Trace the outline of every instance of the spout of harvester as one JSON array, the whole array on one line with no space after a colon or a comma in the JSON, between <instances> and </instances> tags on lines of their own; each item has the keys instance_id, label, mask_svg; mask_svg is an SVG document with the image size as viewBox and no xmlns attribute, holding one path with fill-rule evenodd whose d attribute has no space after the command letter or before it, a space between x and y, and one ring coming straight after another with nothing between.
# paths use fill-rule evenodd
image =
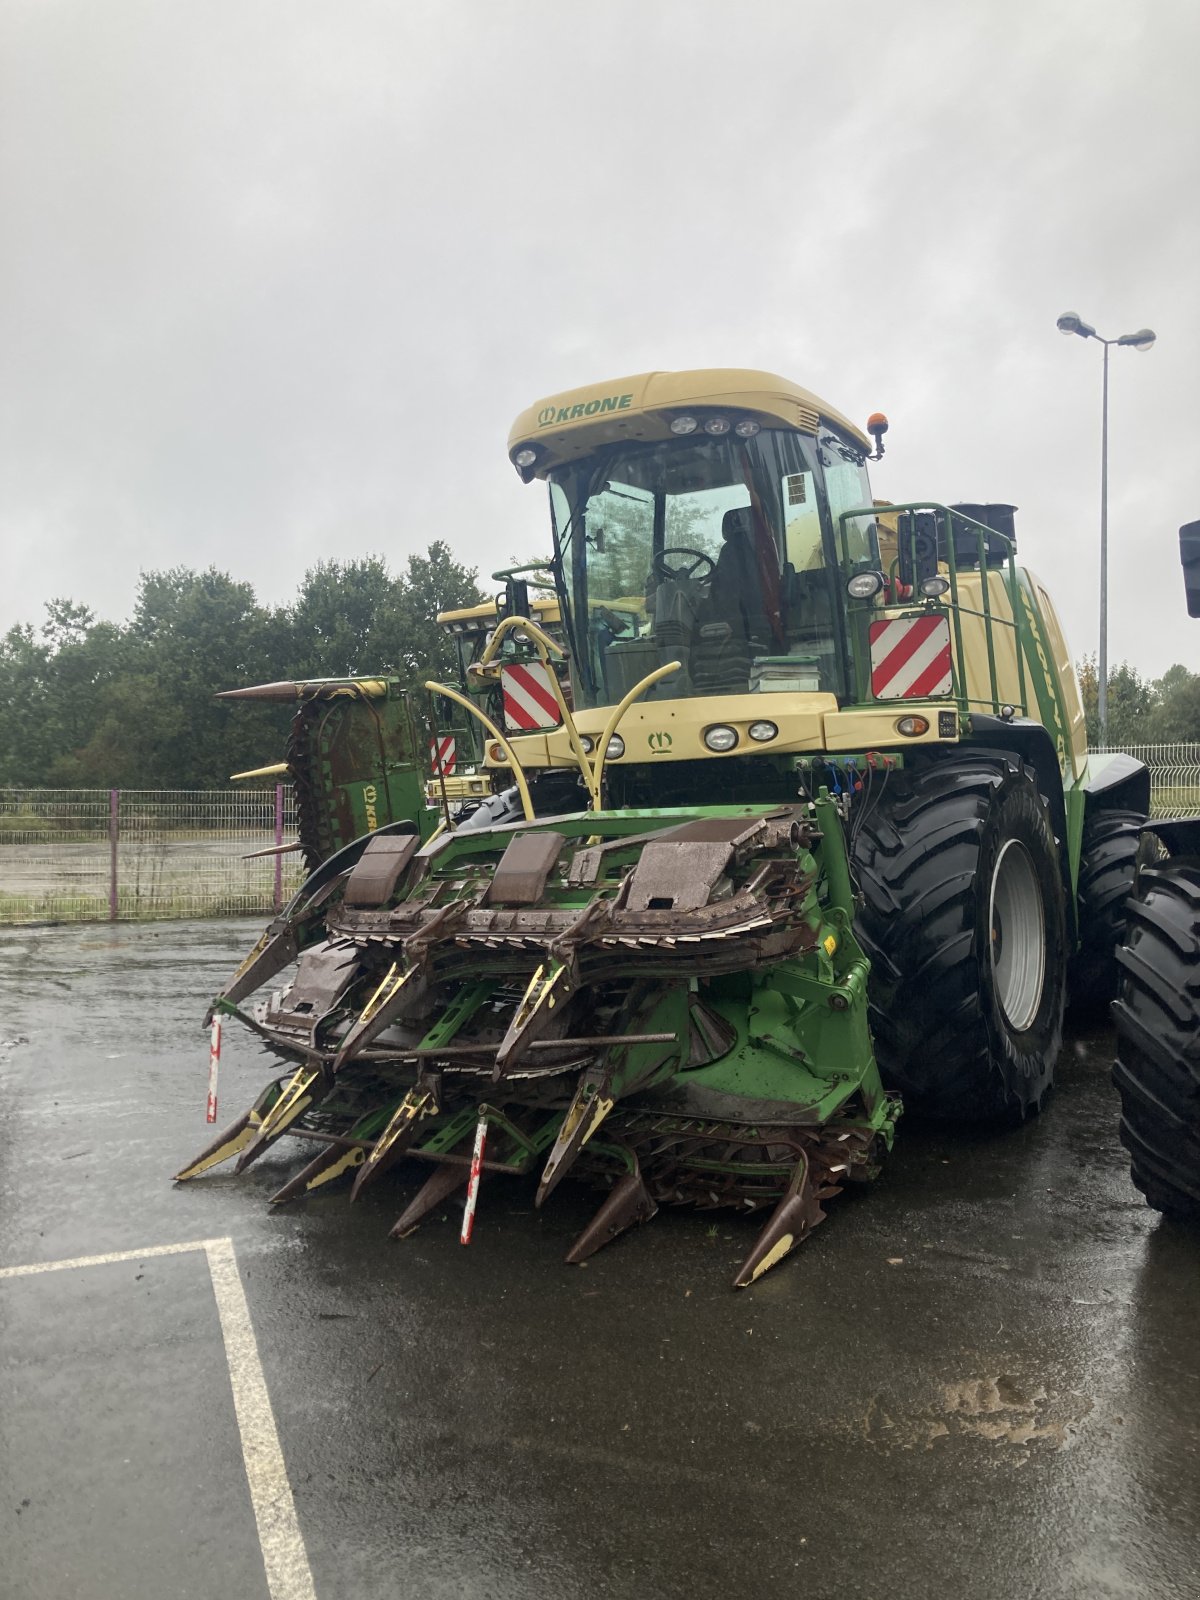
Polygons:
<instances>
[{"instance_id":1,"label":"spout of harvester","mask_svg":"<svg viewBox=\"0 0 1200 1600\"><path fill-rule=\"evenodd\" d=\"M276 702L290 702L301 699L304 685L298 682L287 680L219 692L215 697L223 700L230 699L249 699Z\"/></svg>"},{"instance_id":2,"label":"spout of harvester","mask_svg":"<svg viewBox=\"0 0 1200 1600\"><path fill-rule=\"evenodd\" d=\"M271 764L258 768L231 774L228 780L232 782L281 776L286 775L289 769L286 762Z\"/></svg>"},{"instance_id":3,"label":"spout of harvester","mask_svg":"<svg viewBox=\"0 0 1200 1600\"><path fill-rule=\"evenodd\" d=\"M324 695L354 695L369 699L386 698L389 691L387 681L371 678L361 679L349 677L301 681L287 680L218 692L216 699L241 699L291 703Z\"/></svg>"}]
</instances>

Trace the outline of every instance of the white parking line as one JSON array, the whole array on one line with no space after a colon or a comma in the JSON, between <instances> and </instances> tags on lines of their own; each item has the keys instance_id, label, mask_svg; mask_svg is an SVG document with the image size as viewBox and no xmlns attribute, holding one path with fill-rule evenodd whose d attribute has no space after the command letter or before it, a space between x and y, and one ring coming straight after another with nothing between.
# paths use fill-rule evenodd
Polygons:
<instances>
[{"instance_id":1,"label":"white parking line","mask_svg":"<svg viewBox=\"0 0 1200 1600\"><path fill-rule=\"evenodd\" d=\"M0 1279L33 1275L55 1271L110 1264L186 1253L198 1250L207 1250L219 1244L229 1245L231 1240L199 1240L175 1244L152 1246L142 1250L132 1250L0 1268Z\"/></svg>"},{"instance_id":2,"label":"white parking line","mask_svg":"<svg viewBox=\"0 0 1200 1600\"><path fill-rule=\"evenodd\" d=\"M315 1600L315 1592L247 1303L231 1238L226 1237L0 1268L0 1280L200 1251L205 1253L217 1307L231 1384L243 1459L271 1600Z\"/></svg>"}]
</instances>

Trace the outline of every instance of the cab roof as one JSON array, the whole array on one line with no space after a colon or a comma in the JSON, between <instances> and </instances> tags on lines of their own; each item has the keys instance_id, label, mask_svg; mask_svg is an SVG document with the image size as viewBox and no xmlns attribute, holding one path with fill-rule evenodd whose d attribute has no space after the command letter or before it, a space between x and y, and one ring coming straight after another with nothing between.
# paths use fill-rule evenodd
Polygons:
<instances>
[{"instance_id":1,"label":"cab roof","mask_svg":"<svg viewBox=\"0 0 1200 1600\"><path fill-rule=\"evenodd\" d=\"M518 448L531 446L539 453L533 465L521 470L523 478L541 477L563 462L589 454L600 445L627 440L670 438L670 419L681 412L732 412L751 417L765 427L786 427L813 434L823 422L848 434L867 453L872 443L860 429L813 393L777 375L752 369L697 369L679 372L657 371L601 382L548 397L523 410L514 423L508 439L510 458Z\"/></svg>"}]
</instances>

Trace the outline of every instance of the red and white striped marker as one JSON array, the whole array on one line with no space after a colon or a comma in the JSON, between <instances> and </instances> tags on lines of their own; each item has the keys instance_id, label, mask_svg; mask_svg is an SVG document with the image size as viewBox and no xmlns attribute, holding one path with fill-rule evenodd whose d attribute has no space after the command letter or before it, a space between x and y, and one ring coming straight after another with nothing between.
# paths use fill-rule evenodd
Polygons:
<instances>
[{"instance_id":1,"label":"red and white striped marker","mask_svg":"<svg viewBox=\"0 0 1200 1600\"><path fill-rule=\"evenodd\" d=\"M207 1101L206 1108L206 1123L211 1124L216 1121L218 1101L218 1081L221 1046L221 1020L215 1016L211 1024Z\"/></svg>"},{"instance_id":2,"label":"red and white striped marker","mask_svg":"<svg viewBox=\"0 0 1200 1600\"><path fill-rule=\"evenodd\" d=\"M948 620L943 614L872 621L869 627L872 695L877 699L922 698L949 694L952 684L950 631Z\"/></svg>"},{"instance_id":3,"label":"red and white striped marker","mask_svg":"<svg viewBox=\"0 0 1200 1600\"><path fill-rule=\"evenodd\" d=\"M476 1128L460 1241L464 1245L469 1245L472 1236L478 1193L481 1178L487 1131L487 1117L485 1112L481 1112Z\"/></svg>"},{"instance_id":4,"label":"red and white striped marker","mask_svg":"<svg viewBox=\"0 0 1200 1600\"><path fill-rule=\"evenodd\" d=\"M503 709L506 730L522 732L558 726L561 721L561 714L550 680L550 669L540 662L510 664L501 670Z\"/></svg>"},{"instance_id":5,"label":"red and white striped marker","mask_svg":"<svg viewBox=\"0 0 1200 1600\"><path fill-rule=\"evenodd\" d=\"M453 775L456 769L456 742L454 737L449 735L440 735L429 739L429 749L431 770L434 777Z\"/></svg>"}]
</instances>

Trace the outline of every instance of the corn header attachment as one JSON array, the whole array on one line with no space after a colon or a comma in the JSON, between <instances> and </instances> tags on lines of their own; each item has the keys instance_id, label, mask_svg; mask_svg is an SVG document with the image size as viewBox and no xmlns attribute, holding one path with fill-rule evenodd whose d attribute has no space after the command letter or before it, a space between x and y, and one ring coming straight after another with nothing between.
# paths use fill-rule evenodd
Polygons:
<instances>
[{"instance_id":1,"label":"corn header attachment","mask_svg":"<svg viewBox=\"0 0 1200 1600\"><path fill-rule=\"evenodd\" d=\"M830 800L809 804L584 813L444 833L423 846L416 830L400 822L360 840L318 868L214 1003L216 1012L242 1019L288 1067L245 1114L177 1176L187 1180L234 1156L241 1172L286 1134L317 1148L273 1198L279 1204L352 1173L352 1198L404 1158L424 1168L425 1180L392 1229L401 1237L460 1189L472 1210L480 1176L536 1174L539 1206L569 1173L606 1192L599 1210L566 1257L575 1263L666 1203L771 1211L734 1282L745 1286L802 1240L844 1183L871 1178L890 1142L898 1104L881 1089L866 1023L866 962L852 934L840 821ZM300 957L293 982L248 1013L242 1002Z\"/></svg>"}]
</instances>

